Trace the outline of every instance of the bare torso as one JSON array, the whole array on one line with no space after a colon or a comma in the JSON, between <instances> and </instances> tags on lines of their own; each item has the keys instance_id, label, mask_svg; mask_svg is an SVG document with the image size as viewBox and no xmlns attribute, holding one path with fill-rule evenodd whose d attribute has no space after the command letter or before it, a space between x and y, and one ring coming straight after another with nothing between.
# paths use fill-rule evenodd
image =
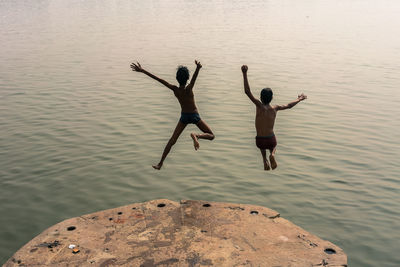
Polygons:
<instances>
[{"instance_id":1,"label":"bare torso","mask_svg":"<svg viewBox=\"0 0 400 267\"><path fill-rule=\"evenodd\" d=\"M257 106L256 109L255 127L256 127L257 136L269 136L273 134L274 132L273 130L276 116L277 112L275 108L273 106L267 105L263 105L261 106Z\"/></svg>"},{"instance_id":2,"label":"bare torso","mask_svg":"<svg viewBox=\"0 0 400 267\"><path fill-rule=\"evenodd\" d=\"M181 106L181 111L185 113L198 113L198 111L195 103L194 96L192 88L189 87L190 85L185 88L181 87L176 87L173 91Z\"/></svg>"}]
</instances>

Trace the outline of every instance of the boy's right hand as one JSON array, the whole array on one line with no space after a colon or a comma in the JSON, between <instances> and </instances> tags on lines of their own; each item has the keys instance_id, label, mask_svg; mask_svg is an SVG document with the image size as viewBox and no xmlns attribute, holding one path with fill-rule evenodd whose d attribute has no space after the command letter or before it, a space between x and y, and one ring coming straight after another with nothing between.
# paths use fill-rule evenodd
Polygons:
<instances>
[{"instance_id":1,"label":"boy's right hand","mask_svg":"<svg viewBox=\"0 0 400 267\"><path fill-rule=\"evenodd\" d=\"M195 60L195 65L196 63L197 68L200 68L198 69L202 68L202 66L200 62L200 61Z\"/></svg>"},{"instance_id":2,"label":"boy's right hand","mask_svg":"<svg viewBox=\"0 0 400 267\"><path fill-rule=\"evenodd\" d=\"M135 65L135 63L131 63L130 67L131 67L133 71L139 72L143 72L143 68L141 66L139 62L138 61Z\"/></svg>"},{"instance_id":3,"label":"boy's right hand","mask_svg":"<svg viewBox=\"0 0 400 267\"><path fill-rule=\"evenodd\" d=\"M243 73L243 74L247 73L248 69L248 66L247 65L243 65L241 68L241 69Z\"/></svg>"},{"instance_id":4,"label":"boy's right hand","mask_svg":"<svg viewBox=\"0 0 400 267\"><path fill-rule=\"evenodd\" d=\"M303 100L307 99L307 96L303 94L305 93L300 94L302 95L298 95L298 99L299 101L303 101Z\"/></svg>"}]
</instances>

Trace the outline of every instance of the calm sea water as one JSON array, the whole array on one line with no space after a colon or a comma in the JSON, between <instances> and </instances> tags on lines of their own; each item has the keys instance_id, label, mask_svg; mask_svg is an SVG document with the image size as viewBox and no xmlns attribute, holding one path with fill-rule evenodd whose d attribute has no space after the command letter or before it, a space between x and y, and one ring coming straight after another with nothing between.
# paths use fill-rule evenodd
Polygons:
<instances>
[{"instance_id":1,"label":"calm sea water","mask_svg":"<svg viewBox=\"0 0 400 267\"><path fill-rule=\"evenodd\" d=\"M349 266L398 266L400 239L400 119L400 41L399 26L400 2L396 0L367 0L199 1L179 0L159 1L0 0L0 263L4 263L17 249L48 227L67 218L131 203L163 198L174 200L193 199L257 204L277 210L284 217L309 231L342 247L349 256ZM216 134L214 142L202 141L200 151L194 152L188 133L197 129L193 125L187 128L167 159L163 171L154 171L150 165L156 163L178 120L180 109L171 92L142 74L132 72L129 67L131 60L139 60L143 67L173 83L177 65L183 64L194 70L193 59L198 59L204 64L194 89L200 113ZM262 170L261 156L254 143L254 108L243 92L241 64L248 64L250 84L255 95L265 86L274 89L274 103L285 104L304 92L309 98L291 110L279 112L276 124L278 169L269 173Z\"/></svg>"}]
</instances>

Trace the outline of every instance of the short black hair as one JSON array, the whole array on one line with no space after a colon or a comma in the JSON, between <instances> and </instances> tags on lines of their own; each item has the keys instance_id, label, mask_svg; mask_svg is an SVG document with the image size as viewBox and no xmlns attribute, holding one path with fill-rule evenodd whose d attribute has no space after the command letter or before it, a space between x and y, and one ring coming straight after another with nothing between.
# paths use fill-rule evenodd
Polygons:
<instances>
[{"instance_id":1,"label":"short black hair","mask_svg":"<svg viewBox=\"0 0 400 267\"><path fill-rule=\"evenodd\" d=\"M176 76L176 78L180 85L185 85L187 81L188 80L190 75L189 76L189 71L187 67L183 66L178 66Z\"/></svg>"},{"instance_id":2,"label":"short black hair","mask_svg":"<svg viewBox=\"0 0 400 267\"><path fill-rule=\"evenodd\" d=\"M260 98L263 104L267 105L268 104L271 102L273 96L273 92L272 92L271 88L265 88L261 90Z\"/></svg>"}]
</instances>

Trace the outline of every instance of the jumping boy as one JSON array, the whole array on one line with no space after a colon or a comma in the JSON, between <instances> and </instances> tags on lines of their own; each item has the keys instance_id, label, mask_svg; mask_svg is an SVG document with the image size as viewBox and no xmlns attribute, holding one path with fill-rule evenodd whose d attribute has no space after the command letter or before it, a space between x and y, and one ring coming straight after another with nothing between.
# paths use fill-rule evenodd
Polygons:
<instances>
[{"instance_id":1,"label":"jumping boy","mask_svg":"<svg viewBox=\"0 0 400 267\"><path fill-rule=\"evenodd\" d=\"M172 85L160 78L143 69L139 63L132 63L131 65L132 71L141 72L154 79L173 91L181 106L181 116L171 138L168 142L164 150L160 161L157 165L153 165L154 169L160 170L166 157L187 125L188 124L194 124L203 132L202 134L192 133L190 135L193 140L195 150L198 150L200 146L198 140L201 139L213 140L215 137L209 126L200 117L194 99L193 88L200 69L202 66L199 61L195 60L196 69L189 84L186 85L189 78L189 72L187 67L179 66L177 70L176 76L179 86Z\"/></svg>"},{"instance_id":2,"label":"jumping boy","mask_svg":"<svg viewBox=\"0 0 400 267\"><path fill-rule=\"evenodd\" d=\"M256 146L260 149L263 159L264 166L264 170L270 170L270 168L275 169L277 166L275 155L276 147L277 143L275 135L273 129L277 112L277 111L282 110L289 109L293 107L301 101L305 100L307 97L306 95L302 94L298 96L297 100L293 101L286 105L277 105L271 106L270 103L274 94L270 88L266 88L262 89L260 97L261 101L255 98L251 92L247 77L247 73L248 69L247 65L243 65L241 68L243 74L244 84L244 90L246 94L249 98L256 106L256 112L255 125L257 134L256 139ZM270 155L269 157L270 165L266 157L266 149L270 150Z\"/></svg>"}]
</instances>

